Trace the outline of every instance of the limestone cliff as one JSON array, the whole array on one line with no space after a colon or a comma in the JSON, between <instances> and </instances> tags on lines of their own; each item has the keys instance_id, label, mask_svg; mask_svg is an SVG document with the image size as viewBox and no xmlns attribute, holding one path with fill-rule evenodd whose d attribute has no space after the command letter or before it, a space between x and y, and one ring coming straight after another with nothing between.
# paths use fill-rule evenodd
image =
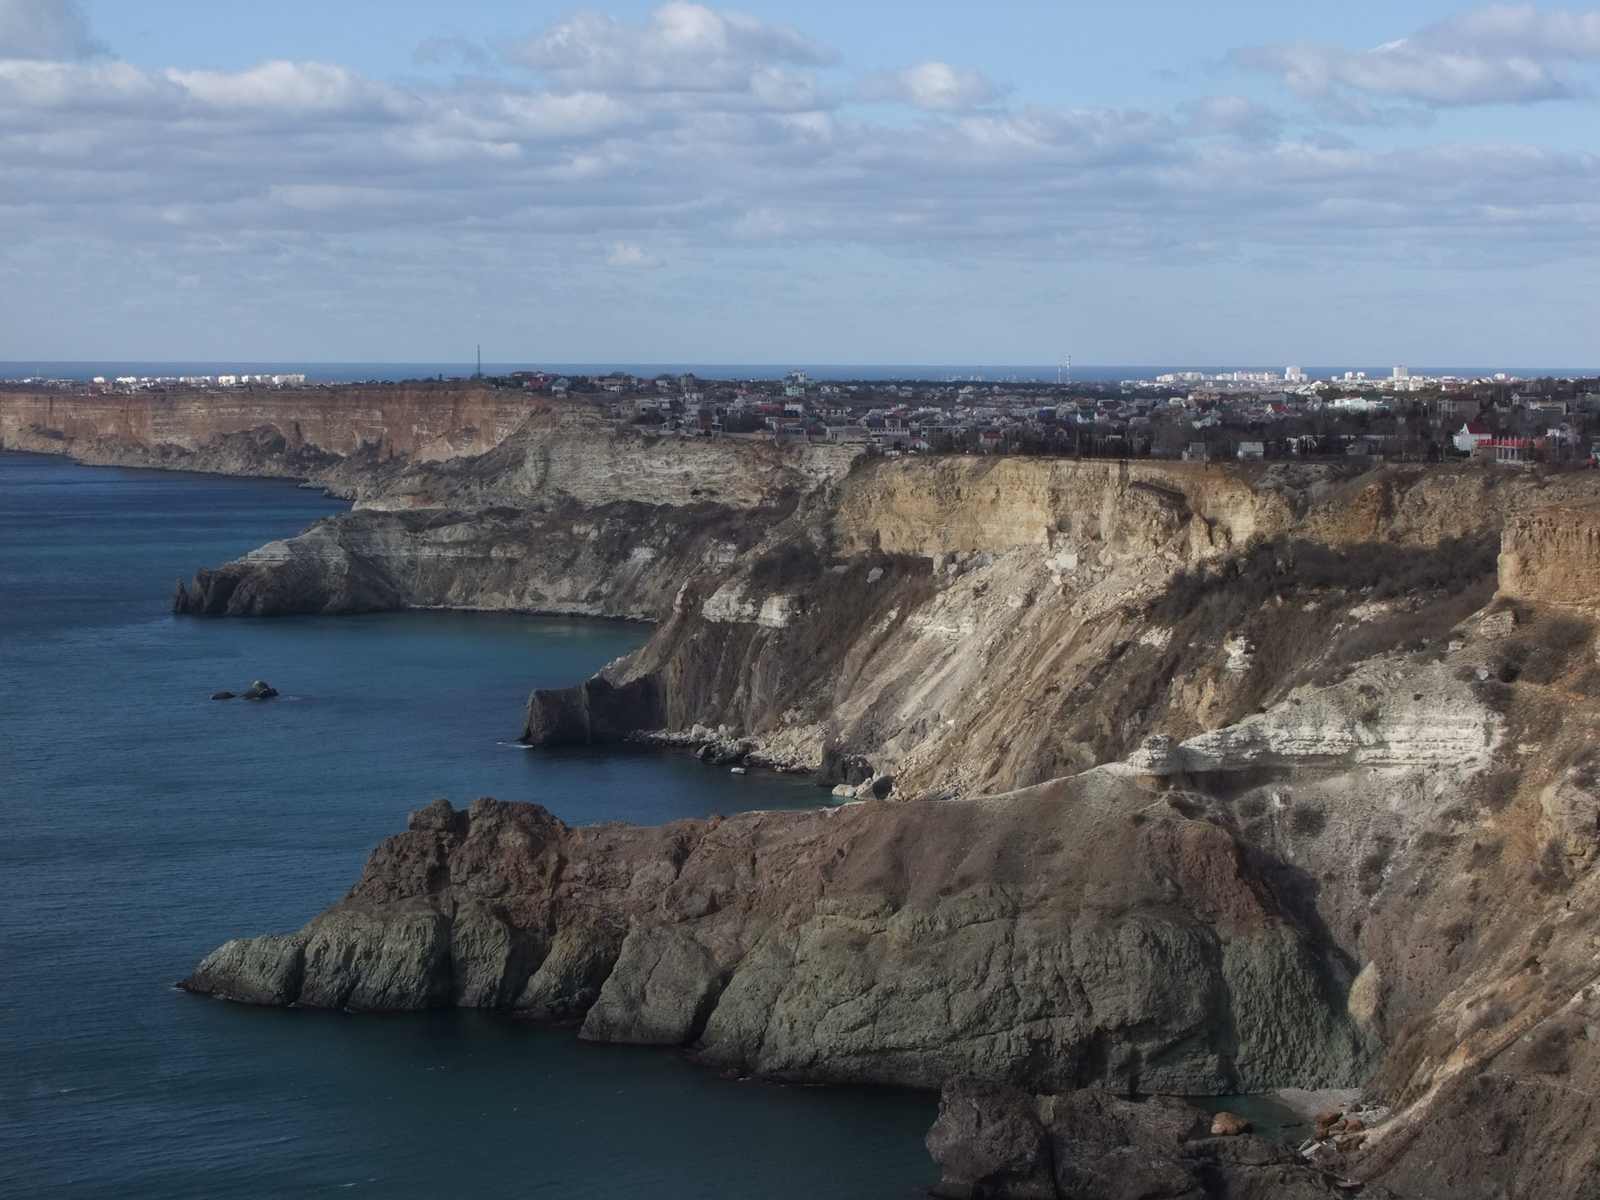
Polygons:
<instances>
[{"instance_id":1,"label":"limestone cliff","mask_svg":"<svg viewBox=\"0 0 1600 1200\"><path fill-rule=\"evenodd\" d=\"M342 493L356 494L385 476L397 461L443 462L462 455L478 455L495 446L526 421L538 404L529 393L467 384L414 384L399 386L345 386L313 389L80 395L37 389L0 390L0 448L66 455L88 463L273 476L312 477Z\"/></svg>"},{"instance_id":2,"label":"limestone cliff","mask_svg":"<svg viewBox=\"0 0 1600 1200\"><path fill-rule=\"evenodd\" d=\"M470 1004L581 1023L587 1037L686 1045L710 1060L783 1077L932 1084L974 1076L1025 1088L1038 1114L1073 1087L1189 1092L1334 1083L1365 1086L1393 1115L1341 1148L1338 1171L1413 1198L1600 1195L1600 784L1595 475L1376 465L1214 467L1004 458L860 459L837 451L650 437L574 409L540 408L487 445L447 457L419 447L378 459L359 449L316 471L347 482L358 509L198 578L177 597L181 611L261 614L443 604L637 616L659 622L649 644L587 684L531 698L525 734L546 743L640 736L698 746L719 759L814 769L860 805L642 829L566 829L540 810L481 801L466 815L436 805L378 851L352 894L298 934L231 943L201 965L188 986L251 1001L371 1009ZM1181 1139L1163 1151L1173 1188L1218 1161ZM108 449L85 432L73 444L121 462L146 452ZM1074 1195L1058 1172L1047 1186L989 1195Z\"/></svg>"},{"instance_id":3,"label":"limestone cliff","mask_svg":"<svg viewBox=\"0 0 1600 1200\"><path fill-rule=\"evenodd\" d=\"M1534 505L1516 513L1506 526L1499 566L1501 589L1506 595L1532 601L1546 601L1589 610L1600 608L1600 500L1589 499L1575 503Z\"/></svg>"},{"instance_id":4,"label":"limestone cliff","mask_svg":"<svg viewBox=\"0 0 1600 1200\"><path fill-rule=\"evenodd\" d=\"M645 433L598 419L589 409L538 407L491 451L443 462L397 457L375 472L347 463L326 473L353 483L357 511L318 523L299 537L271 544L215 571L203 571L174 600L178 611L213 614L344 613L413 606L496 608L655 619L669 609L688 572L724 570L759 544L766 530L790 516L801 498L847 470L855 454L832 447L778 449L770 443L697 442Z\"/></svg>"},{"instance_id":5,"label":"limestone cliff","mask_svg":"<svg viewBox=\"0 0 1600 1200\"><path fill-rule=\"evenodd\" d=\"M993 794L1123 757L1155 732L1181 737L1233 722L1313 676L1382 649L1440 634L1490 597L1507 487L1481 474L1378 471L1353 478L1323 467L1234 473L1187 465L964 458L866 461L804 501L748 553L720 567L694 565L652 643L605 674L614 686L652 679L664 698L663 723L668 737L743 743L756 758L848 776L845 765L893 780L902 794L952 789ZM530 704L529 739L548 740L547 715L566 704L560 695L539 693Z\"/></svg>"}]
</instances>

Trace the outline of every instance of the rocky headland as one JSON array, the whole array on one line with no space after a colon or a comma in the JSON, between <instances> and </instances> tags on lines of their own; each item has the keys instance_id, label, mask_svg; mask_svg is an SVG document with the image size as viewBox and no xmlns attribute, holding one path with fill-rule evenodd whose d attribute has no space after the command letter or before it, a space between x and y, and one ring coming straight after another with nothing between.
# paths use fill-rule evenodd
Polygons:
<instances>
[{"instance_id":1,"label":"rocky headland","mask_svg":"<svg viewBox=\"0 0 1600 1200\"><path fill-rule=\"evenodd\" d=\"M399 388L378 420L410 425L347 436L331 412L315 437L285 411L123 417L0 396L0 444L110 462L302 476L356 498L356 509L182 584L174 607L192 613L358 612L420 604L636 617L657 623L648 644L583 685L530 698L524 737L539 743L641 738L694 747L722 762L814 771L849 803L808 812L746 813L661 827L566 827L540 808L488 800L423 808L372 857L352 892L298 933L229 942L184 981L193 990L250 1002L374 1010L470 1004L579 1025L584 1038L684 1046L707 1063L786 1080L866 1080L947 1089L931 1142L951 1197L1319 1195L1336 1180L1419 1200L1600 1195L1600 763L1600 479L1462 466L1271 464L1241 467L967 456L884 460L833 448L652 436L576 408L529 402L498 417L402 412ZM1213 1137L1185 1110L1117 1098L1287 1089L1359 1088L1382 1119L1330 1122L1305 1156L1250 1135Z\"/></svg>"}]
</instances>

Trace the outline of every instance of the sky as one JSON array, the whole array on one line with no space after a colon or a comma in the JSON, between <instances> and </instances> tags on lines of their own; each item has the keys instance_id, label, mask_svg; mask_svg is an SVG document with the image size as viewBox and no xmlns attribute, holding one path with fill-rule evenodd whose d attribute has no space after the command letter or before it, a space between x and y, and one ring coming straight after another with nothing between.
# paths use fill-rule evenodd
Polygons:
<instances>
[{"instance_id":1,"label":"sky","mask_svg":"<svg viewBox=\"0 0 1600 1200\"><path fill-rule=\"evenodd\" d=\"M1357 0L751 0L736 7L601 0L593 8L524 0L0 0L0 360L470 362L593 362L1125 364L1201 365L1416 364L1574 368L1600 363L1600 8Z\"/></svg>"}]
</instances>

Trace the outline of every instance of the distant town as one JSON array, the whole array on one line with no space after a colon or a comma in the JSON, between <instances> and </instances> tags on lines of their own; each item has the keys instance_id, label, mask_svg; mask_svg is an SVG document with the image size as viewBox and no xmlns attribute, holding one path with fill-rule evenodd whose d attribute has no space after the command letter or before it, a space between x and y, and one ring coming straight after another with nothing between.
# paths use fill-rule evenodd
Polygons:
<instances>
[{"instance_id":1,"label":"distant town","mask_svg":"<svg viewBox=\"0 0 1600 1200\"><path fill-rule=\"evenodd\" d=\"M773 380L712 380L691 375L570 377L533 369L500 375L357 383L308 383L304 374L94 378L91 382L37 378L9 381L9 385L93 394L225 392L240 389L344 389L376 386L509 388L592 406L600 418L664 435L850 445L884 456L979 453L1255 461L1356 455L1408 462L1472 457L1504 465L1556 464L1593 465L1600 444L1600 379L1590 377L1428 376L1401 366L1378 378L1356 370L1316 380L1294 365L1281 372L1169 373L1147 380L1108 382L944 380L860 381L811 379L801 370Z\"/></svg>"}]
</instances>

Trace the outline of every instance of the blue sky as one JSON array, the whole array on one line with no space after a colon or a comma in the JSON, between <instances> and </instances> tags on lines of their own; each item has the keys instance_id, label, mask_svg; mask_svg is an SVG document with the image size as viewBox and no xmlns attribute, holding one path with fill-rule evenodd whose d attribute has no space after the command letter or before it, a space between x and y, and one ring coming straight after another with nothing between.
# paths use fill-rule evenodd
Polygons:
<instances>
[{"instance_id":1,"label":"blue sky","mask_svg":"<svg viewBox=\"0 0 1600 1200\"><path fill-rule=\"evenodd\" d=\"M456 1L0 0L0 359L465 361L480 342L489 361L1052 363L1068 352L1081 363L1592 365L1600 361L1600 8L1413 3L918 1L560 4Z\"/></svg>"}]
</instances>

